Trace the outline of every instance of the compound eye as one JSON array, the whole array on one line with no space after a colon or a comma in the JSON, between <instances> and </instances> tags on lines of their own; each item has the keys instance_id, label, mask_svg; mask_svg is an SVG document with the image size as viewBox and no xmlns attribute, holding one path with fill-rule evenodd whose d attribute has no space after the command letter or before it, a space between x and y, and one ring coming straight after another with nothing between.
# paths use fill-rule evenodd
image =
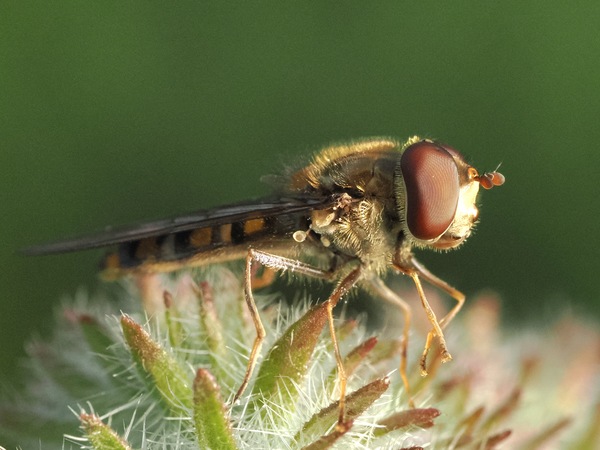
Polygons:
<instances>
[{"instance_id":1,"label":"compound eye","mask_svg":"<svg viewBox=\"0 0 600 450\"><path fill-rule=\"evenodd\" d=\"M429 240L438 238L447 230L453 221L456 213L460 191L458 169L454 159L448 151L430 142L422 141L407 148L402 155L400 165L406 189L406 204L405 214L408 228L411 234L418 239Z\"/></svg>"}]
</instances>

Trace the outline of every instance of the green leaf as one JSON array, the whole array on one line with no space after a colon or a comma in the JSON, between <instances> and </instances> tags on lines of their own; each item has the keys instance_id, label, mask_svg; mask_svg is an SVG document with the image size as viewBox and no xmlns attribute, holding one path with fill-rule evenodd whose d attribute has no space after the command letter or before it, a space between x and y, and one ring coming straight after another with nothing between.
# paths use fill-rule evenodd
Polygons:
<instances>
[{"instance_id":1,"label":"green leaf","mask_svg":"<svg viewBox=\"0 0 600 450\"><path fill-rule=\"evenodd\" d=\"M309 362L327 319L327 309L325 303L312 308L303 316L288 328L284 334L272 346L260 367L252 393L257 399L257 403L264 404L274 400L282 407L292 409L298 394L296 386L306 374Z\"/></svg>"},{"instance_id":2,"label":"green leaf","mask_svg":"<svg viewBox=\"0 0 600 450\"><path fill-rule=\"evenodd\" d=\"M186 344L185 335L186 337L186 332L180 321L180 318L177 309L173 307L174 300L172 294L165 290L163 293L164 307L165 305L164 317L167 328L169 341L171 347L182 347Z\"/></svg>"},{"instance_id":3,"label":"green leaf","mask_svg":"<svg viewBox=\"0 0 600 450\"><path fill-rule=\"evenodd\" d=\"M131 351L132 355L142 372L148 374L152 380L155 387L166 404L174 413L179 414L192 408L192 392L188 382L186 372L179 364L177 360L152 339L146 331L129 316L123 315L120 320L125 339Z\"/></svg>"},{"instance_id":4,"label":"green leaf","mask_svg":"<svg viewBox=\"0 0 600 450\"><path fill-rule=\"evenodd\" d=\"M223 338L221 322L218 317L214 301L213 292L210 286L207 282L202 282L199 286L195 286L194 290L198 299L199 313L200 322L203 330L206 334L206 344L210 350L211 355L224 355L227 350Z\"/></svg>"},{"instance_id":5,"label":"green leaf","mask_svg":"<svg viewBox=\"0 0 600 450\"><path fill-rule=\"evenodd\" d=\"M346 408L345 419L347 423L352 421L357 418L379 398L388 388L390 383L389 378L386 377L377 379L350 394L346 398ZM294 440L306 442L321 436L316 442L310 445L316 445L317 442L329 442L329 438L326 439L322 435L327 432L338 419L339 407L339 401L336 401L320 411L307 421L300 432L296 434ZM315 449L320 448L328 448L316 446Z\"/></svg>"},{"instance_id":6,"label":"green leaf","mask_svg":"<svg viewBox=\"0 0 600 450\"><path fill-rule=\"evenodd\" d=\"M86 437L94 450L131 450L131 447L122 439L117 435L115 431L101 421L100 418L93 414L82 413L80 416L81 425Z\"/></svg>"},{"instance_id":7,"label":"green leaf","mask_svg":"<svg viewBox=\"0 0 600 450\"><path fill-rule=\"evenodd\" d=\"M237 383L230 371L226 370L223 366L223 362L227 359L227 349L223 335L223 326L221 321L218 316L214 298L214 294L213 290L208 282L203 282L198 285L194 285L194 289L198 302L199 318L200 326L203 331L205 336L205 341L201 344L208 348L209 363L221 386L233 386Z\"/></svg>"},{"instance_id":8,"label":"green leaf","mask_svg":"<svg viewBox=\"0 0 600 450\"><path fill-rule=\"evenodd\" d=\"M219 389L215 379L209 371L203 369L199 369L193 384L194 398L193 396L194 407L193 418L199 447L203 449L214 449L233 450L237 449L227 415L226 407L222 400Z\"/></svg>"}]
</instances>

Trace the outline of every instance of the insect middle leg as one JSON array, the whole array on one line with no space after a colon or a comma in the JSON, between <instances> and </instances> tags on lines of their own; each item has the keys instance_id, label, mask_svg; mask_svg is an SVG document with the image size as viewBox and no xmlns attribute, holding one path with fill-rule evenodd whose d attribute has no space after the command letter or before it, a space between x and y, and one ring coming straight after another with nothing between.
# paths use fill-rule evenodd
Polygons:
<instances>
[{"instance_id":1,"label":"insect middle leg","mask_svg":"<svg viewBox=\"0 0 600 450\"><path fill-rule=\"evenodd\" d=\"M400 346L401 355L399 372L403 383L410 407L413 408L414 404L412 397L407 374L407 359L409 335L412 314L410 306L397 294L393 291L378 277L367 280L369 284L378 295L383 299L401 310L404 318L404 327L402 335L402 340Z\"/></svg>"},{"instance_id":2,"label":"insect middle leg","mask_svg":"<svg viewBox=\"0 0 600 450\"><path fill-rule=\"evenodd\" d=\"M268 253L251 248L248 252L245 263L244 286L244 296L252 319L256 330L256 336L251 350L245 375L241 385L234 397L234 404L241 396L247 387L255 367L266 333L259 314L252 292L253 268L253 263L257 262L269 269L284 271L287 270L295 271L304 275L316 278L327 279L332 278L332 273L321 269L315 268L299 261Z\"/></svg>"}]
</instances>

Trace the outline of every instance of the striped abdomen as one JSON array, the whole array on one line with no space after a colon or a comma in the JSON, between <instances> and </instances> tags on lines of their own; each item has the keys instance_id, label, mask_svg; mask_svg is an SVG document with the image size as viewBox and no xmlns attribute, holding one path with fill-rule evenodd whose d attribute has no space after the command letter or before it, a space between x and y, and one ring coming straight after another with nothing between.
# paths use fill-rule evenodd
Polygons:
<instances>
[{"instance_id":1,"label":"striped abdomen","mask_svg":"<svg viewBox=\"0 0 600 450\"><path fill-rule=\"evenodd\" d=\"M204 227L173 233L159 235L120 244L117 250L108 254L101 265L105 276L110 278L141 270L156 271L172 271L187 266L198 266L244 258L250 245L266 249L276 248L284 250L295 245L291 234L297 230L307 230L309 225L308 218L305 214L288 214L254 218Z\"/></svg>"}]
</instances>

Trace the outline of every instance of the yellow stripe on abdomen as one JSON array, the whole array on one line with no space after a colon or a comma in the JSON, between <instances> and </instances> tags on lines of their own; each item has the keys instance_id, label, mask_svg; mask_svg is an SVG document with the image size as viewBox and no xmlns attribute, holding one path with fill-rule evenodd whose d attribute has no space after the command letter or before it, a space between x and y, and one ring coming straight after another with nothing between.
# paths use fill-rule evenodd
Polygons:
<instances>
[{"instance_id":1,"label":"yellow stripe on abdomen","mask_svg":"<svg viewBox=\"0 0 600 450\"><path fill-rule=\"evenodd\" d=\"M210 245L212 238L212 227L205 227L207 228L202 228L194 230L190 234L189 239L189 243L192 247L197 248L202 248Z\"/></svg>"}]
</instances>

